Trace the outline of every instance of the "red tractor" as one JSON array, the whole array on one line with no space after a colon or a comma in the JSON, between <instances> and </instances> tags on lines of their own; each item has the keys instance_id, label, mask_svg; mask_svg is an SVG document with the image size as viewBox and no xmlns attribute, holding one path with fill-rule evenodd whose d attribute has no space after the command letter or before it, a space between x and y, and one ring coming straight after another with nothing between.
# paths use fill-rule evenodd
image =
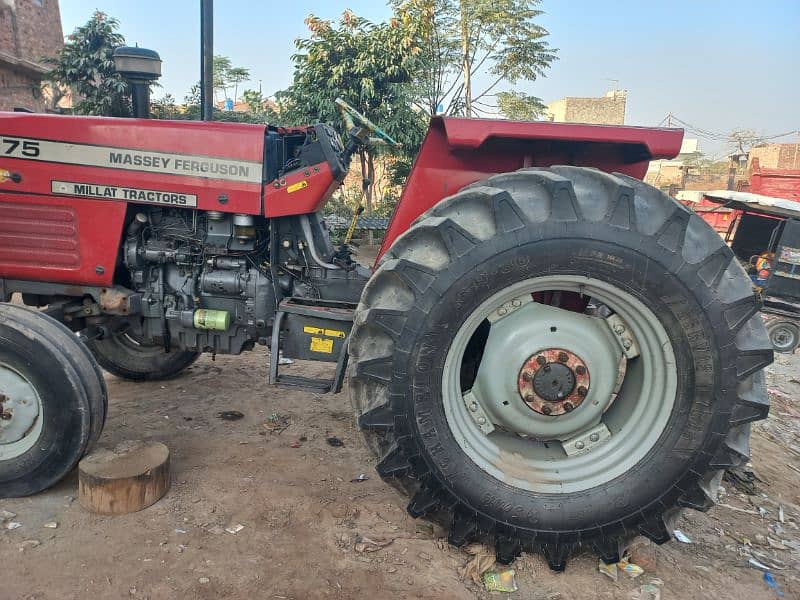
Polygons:
<instances>
[{"instance_id":1,"label":"red tractor","mask_svg":"<svg viewBox=\"0 0 800 600\"><path fill-rule=\"evenodd\" d=\"M681 130L434 118L371 271L353 262L347 246L333 246L319 211L345 178L352 154L374 137L391 138L342 102L351 127L344 143L327 124L288 129L254 125L0 113L0 309L0 497L31 495L52 485L68 473L99 437L106 411L106 391L98 365L118 377L143 380L172 377L193 363L201 352L238 354L259 344L269 346L271 383L338 393L346 376L357 422L376 457L378 473L408 497L408 513L439 520L457 547L476 539L494 543L499 561L510 562L523 550L541 550L553 569L561 569L578 544L593 547L604 561L616 561L627 540L641 533L658 544L670 540L673 520L681 508L710 509L724 469L747 461L750 424L768 413L763 371L773 356L749 279L729 248L705 222L673 199L640 181L650 160L678 153ZM332 379L324 381L281 375L279 356L331 362ZM9 302L17 292L26 306Z\"/></svg>"}]
</instances>

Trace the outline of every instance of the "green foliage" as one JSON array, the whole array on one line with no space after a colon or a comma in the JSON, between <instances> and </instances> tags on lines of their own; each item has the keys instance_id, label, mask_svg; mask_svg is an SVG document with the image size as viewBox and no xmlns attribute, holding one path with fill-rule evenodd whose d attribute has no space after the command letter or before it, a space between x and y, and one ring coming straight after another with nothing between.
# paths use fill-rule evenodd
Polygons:
<instances>
[{"instance_id":1,"label":"green foliage","mask_svg":"<svg viewBox=\"0 0 800 600\"><path fill-rule=\"evenodd\" d=\"M224 99L228 99L228 91L230 87L234 88L233 100L236 101L238 93L238 85L249 80L250 74L248 69L241 67L234 67L230 58L226 56L218 55L213 56L213 86L215 92L220 91L223 93Z\"/></svg>"},{"instance_id":2,"label":"green foliage","mask_svg":"<svg viewBox=\"0 0 800 600\"><path fill-rule=\"evenodd\" d=\"M416 20L427 20L428 25L424 30L426 39L420 59L424 66L415 79L416 87L415 99L419 108L429 115L437 114L441 105L443 114L469 116L495 113L497 100L493 91L500 84L513 84L519 81L533 81L546 75L546 71L557 58L557 50L550 47L547 40L548 32L536 22L543 12L537 8L542 0L393 0L393 5L411 12ZM474 90L474 79L480 75L490 83L480 90Z\"/></svg>"},{"instance_id":3,"label":"green foliage","mask_svg":"<svg viewBox=\"0 0 800 600\"><path fill-rule=\"evenodd\" d=\"M516 120L529 121L538 119L544 112L546 108L540 98L517 92L500 92L495 95L499 111L505 117L509 119Z\"/></svg>"},{"instance_id":4,"label":"green foliage","mask_svg":"<svg viewBox=\"0 0 800 600\"><path fill-rule=\"evenodd\" d=\"M311 35L296 42L297 52L293 57L295 67L293 84L290 88L277 94L282 124L297 125L322 121L333 124L344 137L348 133L334 103L335 98L340 97L382 128L402 145L402 150L374 147L361 151L354 165L375 184L376 159L384 160L386 154L402 154L409 163L421 143L427 122L426 116L412 109L411 82L419 73L423 21L411 19L406 11L398 10L395 18L386 23L373 23L346 10L337 23L310 16L305 20ZM368 214L372 212L372 203L376 196L375 185L369 185L366 195Z\"/></svg>"},{"instance_id":5,"label":"green foliage","mask_svg":"<svg viewBox=\"0 0 800 600\"><path fill-rule=\"evenodd\" d=\"M119 21L97 10L87 23L77 28L68 36L65 44L56 57L47 61L52 67L46 78L61 95L71 90L75 101L74 110L77 114L112 116L130 116L131 110L128 86L114 68L113 53L115 48L125 43L124 37L118 33Z\"/></svg>"}]
</instances>

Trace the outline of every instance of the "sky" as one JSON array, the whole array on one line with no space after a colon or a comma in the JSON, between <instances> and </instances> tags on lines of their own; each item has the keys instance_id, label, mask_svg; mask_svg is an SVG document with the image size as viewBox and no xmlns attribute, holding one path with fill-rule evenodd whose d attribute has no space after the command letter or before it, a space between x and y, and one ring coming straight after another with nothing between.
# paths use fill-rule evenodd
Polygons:
<instances>
[{"instance_id":1,"label":"sky","mask_svg":"<svg viewBox=\"0 0 800 600\"><path fill-rule=\"evenodd\" d=\"M779 142L800 142L800 80L797 63L800 52L800 0L547 0L543 0L541 23L549 32L550 45L559 49L559 60L555 62L545 78L506 87L538 96L547 103L565 96L598 96L617 86L628 91L626 124L656 126L670 113L696 128L724 134L736 128L749 128L767 136L794 131L793 135L774 139ZM237 2L216 0L214 53L230 56L234 65L250 69L252 79L241 88L260 88L266 96L291 84L294 40L308 33L303 21L310 14L335 19L345 8L376 22L387 19L391 11L383 0L241 0ZM88 20L96 8L118 19L127 42L158 51L163 61L162 90L180 100L199 78L199 0L60 0L64 35ZM700 137L700 148L710 155L723 155L725 144Z\"/></svg>"}]
</instances>

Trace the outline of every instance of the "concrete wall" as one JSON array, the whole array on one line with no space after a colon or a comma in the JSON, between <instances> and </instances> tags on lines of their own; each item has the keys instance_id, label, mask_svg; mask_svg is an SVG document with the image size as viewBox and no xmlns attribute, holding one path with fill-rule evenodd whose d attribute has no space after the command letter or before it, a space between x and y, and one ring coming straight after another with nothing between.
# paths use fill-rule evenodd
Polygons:
<instances>
[{"instance_id":1,"label":"concrete wall","mask_svg":"<svg viewBox=\"0 0 800 600\"><path fill-rule=\"evenodd\" d=\"M40 111L45 109L45 101L38 92L41 88L41 80L48 67L42 64L42 58L54 56L63 45L63 38L58 0L0 0L0 110L10 110L16 107L23 107Z\"/></svg>"},{"instance_id":2,"label":"concrete wall","mask_svg":"<svg viewBox=\"0 0 800 600\"><path fill-rule=\"evenodd\" d=\"M620 125L624 124L626 105L626 92L622 90L612 90L602 97L566 97L555 101L547 105L547 114L550 120L557 122L569 122L599 124Z\"/></svg>"}]
</instances>

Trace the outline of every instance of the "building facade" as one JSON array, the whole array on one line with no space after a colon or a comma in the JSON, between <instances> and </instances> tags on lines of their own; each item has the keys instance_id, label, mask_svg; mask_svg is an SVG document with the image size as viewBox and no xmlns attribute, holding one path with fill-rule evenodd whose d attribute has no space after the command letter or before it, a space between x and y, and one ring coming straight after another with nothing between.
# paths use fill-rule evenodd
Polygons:
<instances>
[{"instance_id":1,"label":"building facade","mask_svg":"<svg viewBox=\"0 0 800 600\"><path fill-rule=\"evenodd\" d=\"M626 90L611 90L601 97L566 97L551 103L547 105L546 115L549 120L556 122L565 122L616 125L623 125L625 120L626 102Z\"/></svg>"},{"instance_id":2,"label":"building facade","mask_svg":"<svg viewBox=\"0 0 800 600\"><path fill-rule=\"evenodd\" d=\"M64 44L58 0L0 0L0 110L12 110L18 107L42 112L47 106L47 99L42 93L41 85L44 74L50 69L42 63L44 58L54 56Z\"/></svg>"}]
</instances>

